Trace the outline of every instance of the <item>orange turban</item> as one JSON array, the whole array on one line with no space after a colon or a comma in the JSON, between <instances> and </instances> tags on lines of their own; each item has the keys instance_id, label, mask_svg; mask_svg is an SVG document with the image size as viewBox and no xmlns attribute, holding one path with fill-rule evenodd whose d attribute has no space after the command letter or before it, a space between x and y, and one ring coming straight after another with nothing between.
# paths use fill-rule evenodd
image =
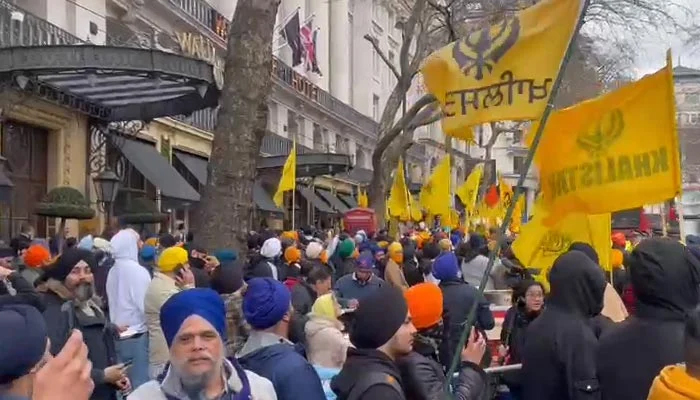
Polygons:
<instances>
[{"instance_id":1,"label":"orange turban","mask_svg":"<svg viewBox=\"0 0 700 400\"><path fill-rule=\"evenodd\" d=\"M291 246L287 247L284 253L284 258L287 262L291 264L292 263L299 262L301 259L301 251L297 248L294 246Z\"/></svg>"},{"instance_id":2,"label":"orange turban","mask_svg":"<svg viewBox=\"0 0 700 400\"><path fill-rule=\"evenodd\" d=\"M610 253L611 262L611 266L614 268L618 268L622 266L623 262L623 255L622 251L616 249L612 249Z\"/></svg>"},{"instance_id":3,"label":"orange turban","mask_svg":"<svg viewBox=\"0 0 700 400\"><path fill-rule=\"evenodd\" d=\"M296 241L298 241L298 232L294 231L286 231L282 233L280 237L282 239L286 239Z\"/></svg>"},{"instance_id":4,"label":"orange turban","mask_svg":"<svg viewBox=\"0 0 700 400\"><path fill-rule=\"evenodd\" d=\"M45 265L51 260L51 256L49 250L43 246L38 244L30 246L26 251L24 255L24 263L27 267L32 268L41 268Z\"/></svg>"},{"instance_id":5,"label":"orange turban","mask_svg":"<svg viewBox=\"0 0 700 400\"><path fill-rule=\"evenodd\" d=\"M320 261L324 264L328 264L329 258L329 256L327 250L324 249L321 253L319 257Z\"/></svg>"},{"instance_id":6,"label":"orange turban","mask_svg":"<svg viewBox=\"0 0 700 400\"><path fill-rule=\"evenodd\" d=\"M612 234L611 238L613 245L620 247L625 247L626 243L626 238L624 234L620 232L616 232Z\"/></svg>"},{"instance_id":7,"label":"orange turban","mask_svg":"<svg viewBox=\"0 0 700 400\"><path fill-rule=\"evenodd\" d=\"M443 296L440 288L436 285L432 283L421 283L411 287L405 292L405 296L413 324L418 330L429 328L439 323L442 317L443 309Z\"/></svg>"},{"instance_id":8,"label":"orange turban","mask_svg":"<svg viewBox=\"0 0 700 400\"><path fill-rule=\"evenodd\" d=\"M359 257L360 253L358 249L359 248L355 248L351 256L351 258L356 259Z\"/></svg>"}]
</instances>

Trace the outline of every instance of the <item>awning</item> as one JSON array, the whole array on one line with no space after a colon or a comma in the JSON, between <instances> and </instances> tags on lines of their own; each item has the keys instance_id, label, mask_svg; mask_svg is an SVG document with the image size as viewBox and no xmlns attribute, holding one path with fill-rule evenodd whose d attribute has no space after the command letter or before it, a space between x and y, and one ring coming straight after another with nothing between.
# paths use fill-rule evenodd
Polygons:
<instances>
[{"instance_id":1,"label":"awning","mask_svg":"<svg viewBox=\"0 0 700 400\"><path fill-rule=\"evenodd\" d=\"M297 185L297 189L300 194L319 211L332 214L337 213L317 195L313 189L306 186Z\"/></svg>"},{"instance_id":2,"label":"awning","mask_svg":"<svg viewBox=\"0 0 700 400\"><path fill-rule=\"evenodd\" d=\"M350 209L357 208L358 204L356 200L352 195L338 194L338 197L346 204L347 204Z\"/></svg>"},{"instance_id":3,"label":"awning","mask_svg":"<svg viewBox=\"0 0 700 400\"><path fill-rule=\"evenodd\" d=\"M206 184L208 174L207 169L208 160L207 159L179 151L174 151L173 153L192 174L202 186Z\"/></svg>"},{"instance_id":4,"label":"awning","mask_svg":"<svg viewBox=\"0 0 700 400\"><path fill-rule=\"evenodd\" d=\"M334 195L330 191L323 189L318 189L318 194L332 206L337 212L343 213L349 210L347 206Z\"/></svg>"},{"instance_id":5,"label":"awning","mask_svg":"<svg viewBox=\"0 0 700 400\"><path fill-rule=\"evenodd\" d=\"M125 139L121 145L120 150L123 155L148 181L160 189L162 196L189 202L199 202L200 196L195 189L191 187L188 183L152 145L137 140Z\"/></svg>"},{"instance_id":6,"label":"awning","mask_svg":"<svg viewBox=\"0 0 700 400\"><path fill-rule=\"evenodd\" d=\"M283 211L275 205L269 193L265 190L260 181L256 180L254 184L253 191L253 198L255 203L260 210L273 213L283 213Z\"/></svg>"}]
</instances>

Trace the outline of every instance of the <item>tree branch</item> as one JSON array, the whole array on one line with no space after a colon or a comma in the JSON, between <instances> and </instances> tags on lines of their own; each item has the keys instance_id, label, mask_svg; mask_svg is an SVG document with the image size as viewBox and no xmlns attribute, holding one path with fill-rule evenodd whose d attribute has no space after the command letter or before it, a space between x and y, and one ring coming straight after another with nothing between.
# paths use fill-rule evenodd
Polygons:
<instances>
[{"instance_id":1,"label":"tree branch","mask_svg":"<svg viewBox=\"0 0 700 400\"><path fill-rule=\"evenodd\" d=\"M380 57L389 68L397 80L401 81L401 74L384 53L379 46L378 40L373 36L369 34L365 34L364 39L370 42L375 51L377 52Z\"/></svg>"}]
</instances>

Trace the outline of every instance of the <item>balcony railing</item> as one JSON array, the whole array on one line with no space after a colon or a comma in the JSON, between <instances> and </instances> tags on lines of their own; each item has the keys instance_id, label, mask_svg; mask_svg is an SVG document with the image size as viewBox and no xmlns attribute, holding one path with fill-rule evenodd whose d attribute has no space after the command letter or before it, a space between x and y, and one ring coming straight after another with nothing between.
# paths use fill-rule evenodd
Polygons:
<instances>
[{"instance_id":1,"label":"balcony railing","mask_svg":"<svg viewBox=\"0 0 700 400\"><path fill-rule=\"evenodd\" d=\"M62 45L69 45L85 43L84 41L64 30L35 15L23 10L6 0L0 0L0 47L37 46Z\"/></svg>"}]
</instances>

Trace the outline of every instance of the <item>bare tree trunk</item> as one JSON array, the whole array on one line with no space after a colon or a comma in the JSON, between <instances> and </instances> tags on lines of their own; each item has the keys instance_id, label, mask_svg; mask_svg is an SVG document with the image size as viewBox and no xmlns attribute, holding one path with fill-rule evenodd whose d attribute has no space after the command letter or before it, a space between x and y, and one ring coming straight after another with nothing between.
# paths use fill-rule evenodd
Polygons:
<instances>
[{"instance_id":1,"label":"bare tree trunk","mask_svg":"<svg viewBox=\"0 0 700 400\"><path fill-rule=\"evenodd\" d=\"M242 251L245 247L246 235L250 228L250 216L254 209L252 190L256 173L257 161L268 118L267 100L271 90L272 50L271 46L277 11L281 0L238 0L229 36L224 77L225 83L221 94L220 107L208 169L208 180L203 190L197 225L194 230L196 242L209 249L231 248Z\"/></svg>"}]
</instances>

